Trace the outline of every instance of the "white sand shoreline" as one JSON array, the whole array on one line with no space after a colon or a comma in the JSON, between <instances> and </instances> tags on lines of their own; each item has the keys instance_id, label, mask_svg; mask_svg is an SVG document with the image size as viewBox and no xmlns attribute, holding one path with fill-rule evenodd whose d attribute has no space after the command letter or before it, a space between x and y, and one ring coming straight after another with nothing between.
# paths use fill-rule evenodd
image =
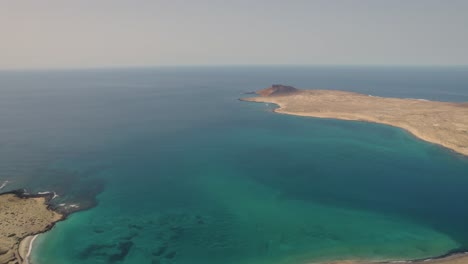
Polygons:
<instances>
[{"instance_id":1,"label":"white sand shoreline","mask_svg":"<svg viewBox=\"0 0 468 264\"><path fill-rule=\"evenodd\" d=\"M9 264L13 263L22 264L29 264L31 254L33 250L34 242L39 234L46 232L52 228L56 222L65 219L65 215L57 212L49 207L48 202L52 197L52 194L44 195L35 195L29 196L20 191L0 194L0 211L3 211L0 215L0 223L2 223L0 230L0 264Z\"/></svg>"},{"instance_id":2,"label":"white sand shoreline","mask_svg":"<svg viewBox=\"0 0 468 264\"><path fill-rule=\"evenodd\" d=\"M33 246L34 241L35 241L38 236L39 235L34 235L30 241L29 244L27 253L23 261L24 261L24 264L30 264L30 258Z\"/></svg>"},{"instance_id":3,"label":"white sand shoreline","mask_svg":"<svg viewBox=\"0 0 468 264\"><path fill-rule=\"evenodd\" d=\"M37 233L37 235L33 235L25 237L20 243L18 248L18 252L19 256L22 261L21 264L30 264L30 258L32 251L34 243L38 235Z\"/></svg>"},{"instance_id":4,"label":"white sand shoreline","mask_svg":"<svg viewBox=\"0 0 468 264\"><path fill-rule=\"evenodd\" d=\"M242 98L243 101L273 103L278 106L273 112L284 114L312 117L377 123L397 127L405 130L421 140L439 145L468 157L468 103L460 103L442 102L413 99L390 98L371 96L352 92L333 90L300 90L289 86L276 85L257 92L261 96L248 98Z\"/></svg>"}]
</instances>

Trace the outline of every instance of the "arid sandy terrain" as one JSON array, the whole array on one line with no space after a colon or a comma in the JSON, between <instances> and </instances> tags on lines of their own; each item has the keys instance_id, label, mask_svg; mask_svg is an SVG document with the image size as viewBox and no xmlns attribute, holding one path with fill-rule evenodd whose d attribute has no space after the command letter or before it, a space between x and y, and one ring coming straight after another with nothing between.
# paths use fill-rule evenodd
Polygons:
<instances>
[{"instance_id":1,"label":"arid sandy terrain","mask_svg":"<svg viewBox=\"0 0 468 264\"><path fill-rule=\"evenodd\" d=\"M245 101L274 103L280 106L274 111L279 113L304 116L373 122L403 128L419 138L445 147L468 156L468 103L439 102L416 99L385 98L351 92L332 90L300 90L289 86L276 85L256 92L261 96L241 99Z\"/></svg>"},{"instance_id":2,"label":"arid sandy terrain","mask_svg":"<svg viewBox=\"0 0 468 264\"><path fill-rule=\"evenodd\" d=\"M62 215L49 209L46 203L47 197L35 197L25 198L13 193L9 193L0 195L0 264L27 263L24 259L27 255L32 235L38 234L46 231L52 227L54 223L62 219ZM24 238L28 238L24 242L20 243Z\"/></svg>"}]
</instances>

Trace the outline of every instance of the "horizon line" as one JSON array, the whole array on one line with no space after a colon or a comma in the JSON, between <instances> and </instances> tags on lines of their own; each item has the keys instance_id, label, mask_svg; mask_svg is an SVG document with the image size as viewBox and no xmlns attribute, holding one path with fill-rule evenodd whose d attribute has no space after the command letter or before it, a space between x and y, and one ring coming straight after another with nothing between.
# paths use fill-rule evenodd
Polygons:
<instances>
[{"instance_id":1,"label":"horizon line","mask_svg":"<svg viewBox=\"0 0 468 264\"><path fill-rule=\"evenodd\" d=\"M468 64L162 64L158 65L113 65L91 66L50 67L46 67L6 68L0 68L0 72L11 72L34 71L65 71L88 70L108 70L131 69L140 69L163 68L195 68L227 67L403 67L418 67L422 68L437 67L468 67Z\"/></svg>"}]
</instances>

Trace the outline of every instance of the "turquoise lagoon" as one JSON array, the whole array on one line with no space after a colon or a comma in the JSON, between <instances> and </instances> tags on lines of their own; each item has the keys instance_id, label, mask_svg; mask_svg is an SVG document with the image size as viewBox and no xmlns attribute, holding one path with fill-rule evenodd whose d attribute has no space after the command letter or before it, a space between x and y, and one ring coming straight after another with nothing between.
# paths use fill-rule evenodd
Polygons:
<instances>
[{"instance_id":1,"label":"turquoise lagoon","mask_svg":"<svg viewBox=\"0 0 468 264\"><path fill-rule=\"evenodd\" d=\"M374 95L452 101L468 101L468 68L462 67L279 67L184 67L53 71L1 72L0 127L0 182L9 181L5 190L25 187L31 191L56 191L60 196L54 203L77 204L90 209L75 213L36 240L32 258L34 264L74 263L223 264L296 264L342 259L418 259L468 249L468 158L419 140L401 129L375 124L279 115L271 112L275 105L242 102L237 100L247 92L278 83L304 88L341 89Z\"/></svg>"}]
</instances>

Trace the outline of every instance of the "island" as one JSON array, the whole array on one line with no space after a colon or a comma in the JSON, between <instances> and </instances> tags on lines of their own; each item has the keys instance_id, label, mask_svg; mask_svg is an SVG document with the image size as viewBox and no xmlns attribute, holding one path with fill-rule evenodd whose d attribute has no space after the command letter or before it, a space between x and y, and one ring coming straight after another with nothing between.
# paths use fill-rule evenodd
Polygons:
<instances>
[{"instance_id":1,"label":"island","mask_svg":"<svg viewBox=\"0 0 468 264\"><path fill-rule=\"evenodd\" d=\"M468 156L468 103L441 102L419 99L389 98L336 90L301 90L290 86L274 85L270 87L256 92L260 96L240 99L244 101L271 103L279 105L274 111L278 113L302 116L371 122L384 124L404 129L418 138L447 148L464 155Z\"/></svg>"},{"instance_id":2,"label":"island","mask_svg":"<svg viewBox=\"0 0 468 264\"><path fill-rule=\"evenodd\" d=\"M33 195L29 195L20 190L11 192L0 194L0 264L28 264L28 258L31 251L31 247L36 235L47 231L53 227L56 222L64 219L65 215L51 209L47 202L53 197L53 194Z\"/></svg>"},{"instance_id":3,"label":"island","mask_svg":"<svg viewBox=\"0 0 468 264\"><path fill-rule=\"evenodd\" d=\"M242 101L272 103L279 106L273 112L301 116L371 122L384 124L405 129L415 136L423 140L440 145L468 157L468 103L441 102L418 99L389 98L336 90L303 90L283 85L272 85L272 86L254 93L259 96L239 99ZM468 264L468 252L459 252L438 257L418 260L398 261L383 261L379 262L350 260L333 262L327 264L379 264L402 263L449 264Z\"/></svg>"}]
</instances>

